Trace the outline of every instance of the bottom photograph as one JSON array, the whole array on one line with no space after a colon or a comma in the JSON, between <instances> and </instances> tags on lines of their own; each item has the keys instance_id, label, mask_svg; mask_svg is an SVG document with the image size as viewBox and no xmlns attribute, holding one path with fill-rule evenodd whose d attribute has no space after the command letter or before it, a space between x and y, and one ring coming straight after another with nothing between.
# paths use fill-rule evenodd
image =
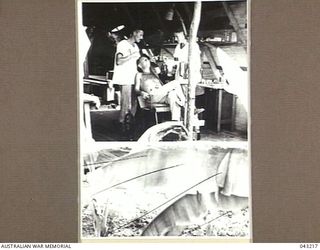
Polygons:
<instances>
[{"instance_id":1,"label":"bottom photograph","mask_svg":"<svg viewBox=\"0 0 320 250\"><path fill-rule=\"evenodd\" d=\"M141 237L142 239L170 236L179 238L188 237L202 237L216 239L250 239L251 235L250 208L250 167L248 157L248 141L240 142L218 141L220 142L184 142L168 143L164 142L151 145L144 145L138 142L118 143L95 143L82 152L81 187L81 239L97 239Z\"/></svg>"}]
</instances>

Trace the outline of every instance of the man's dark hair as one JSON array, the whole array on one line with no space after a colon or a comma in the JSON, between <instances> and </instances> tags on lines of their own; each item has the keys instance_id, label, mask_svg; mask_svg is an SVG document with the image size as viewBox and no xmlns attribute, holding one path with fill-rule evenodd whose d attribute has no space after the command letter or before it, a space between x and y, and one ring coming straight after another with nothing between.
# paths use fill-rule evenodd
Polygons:
<instances>
[{"instance_id":1,"label":"man's dark hair","mask_svg":"<svg viewBox=\"0 0 320 250\"><path fill-rule=\"evenodd\" d=\"M148 59L149 61L150 59L150 57L149 56L145 54L141 54L141 56L137 59L136 63L138 72L142 73L140 72L142 72L139 66L139 64L142 57L143 59L143 57Z\"/></svg>"},{"instance_id":2,"label":"man's dark hair","mask_svg":"<svg viewBox=\"0 0 320 250\"><path fill-rule=\"evenodd\" d=\"M141 27L137 26L133 27L128 27L126 34L128 37L132 36L135 31L143 31L143 29Z\"/></svg>"}]
</instances>

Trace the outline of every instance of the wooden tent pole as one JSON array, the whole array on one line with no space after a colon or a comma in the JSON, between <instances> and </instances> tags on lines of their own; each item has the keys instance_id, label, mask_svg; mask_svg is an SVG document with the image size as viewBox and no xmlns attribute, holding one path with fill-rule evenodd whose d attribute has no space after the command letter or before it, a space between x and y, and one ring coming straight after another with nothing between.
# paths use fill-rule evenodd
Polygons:
<instances>
[{"instance_id":1,"label":"wooden tent pole","mask_svg":"<svg viewBox=\"0 0 320 250\"><path fill-rule=\"evenodd\" d=\"M178 17L182 27L184 35L187 36L188 35L186 27L183 19L180 13L176 8L175 11Z\"/></svg>"},{"instance_id":2,"label":"wooden tent pole","mask_svg":"<svg viewBox=\"0 0 320 250\"><path fill-rule=\"evenodd\" d=\"M195 49L197 45L197 35L199 27L201 16L201 2L199 0L195 2L192 22L190 28L188 60L189 68L188 90L187 97L187 113L186 126L189 132L189 140L193 140L194 112L195 108L195 91L197 82L197 77L198 65L191 62L195 62L195 57L198 56L197 52Z\"/></svg>"}]
</instances>

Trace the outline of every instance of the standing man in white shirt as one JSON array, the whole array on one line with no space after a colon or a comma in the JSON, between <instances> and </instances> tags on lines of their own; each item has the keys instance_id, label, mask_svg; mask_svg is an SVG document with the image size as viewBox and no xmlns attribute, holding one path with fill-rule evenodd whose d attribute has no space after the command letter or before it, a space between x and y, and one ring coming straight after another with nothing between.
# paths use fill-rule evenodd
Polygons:
<instances>
[{"instance_id":1,"label":"standing man in white shirt","mask_svg":"<svg viewBox=\"0 0 320 250\"><path fill-rule=\"evenodd\" d=\"M133 90L135 76L137 72L137 68L136 61L140 56L140 52L139 48L137 44L143 39L144 32L140 29L134 29L131 33L128 39L123 40L117 44L117 48L115 56L115 63L114 70L113 83L120 85L121 89L121 100L120 104L121 108L120 112L119 121L123 127L126 114L130 113L134 115L136 111L136 102Z\"/></svg>"},{"instance_id":2,"label":"standing man in white shirt","mask_svg":"<svg viewBox=\"0 0 320 250\"><path fill-rule=\"evenodd\" d=\"M175 79L178 80L181 78L184 78L184 74L185 68L184 66L188 65L188 60L189 44L182 30L177 30L174 34L176 39L178 43L175 49L174 54L174 60L176 61L177 65L177 70L176 74ZM195 57L195 60L191 62L196 65L198 69L196 76L196 78L197 82L201 82L201 52L198 44L195 48L194 48L197 53L197 57ZM201 87L197 87L196 90L196 96L204 94L204 89Z\"/></svg>"}]
</instances>

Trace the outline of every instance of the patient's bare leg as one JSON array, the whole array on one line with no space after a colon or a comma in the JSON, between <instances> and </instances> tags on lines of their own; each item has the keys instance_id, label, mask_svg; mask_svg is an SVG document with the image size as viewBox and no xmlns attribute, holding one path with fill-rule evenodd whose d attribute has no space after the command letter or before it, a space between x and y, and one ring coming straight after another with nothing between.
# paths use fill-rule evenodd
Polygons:
<instances>
[{"instance_id":1,"label":"patient's bare leg","mask_svg":"<svg viewBox=\"0 0 320 250\"><path fill-rule=\"evenodd\" d=\"M180 106L184 106L186 101L186 99L182 89L181 85L178 80L174 80L172 81L171 81L162 86L161 91L163 91L167 93L172 92L174 92L176 95L178 99L176 100L177 102Z\"/></svg>"},{"instance_id":2,"label":"patient's bare leg","mask_svg":"<svg viewBox=\"0 0 320 250\"><path fill-rule=\"evenodd\" d=\"M172 117L172 120L179 121L180 121L181 117L181 107L178 103L178 98L174 90L168 93L167 98L169 104Z\"/></svg>"}]
</instances>

